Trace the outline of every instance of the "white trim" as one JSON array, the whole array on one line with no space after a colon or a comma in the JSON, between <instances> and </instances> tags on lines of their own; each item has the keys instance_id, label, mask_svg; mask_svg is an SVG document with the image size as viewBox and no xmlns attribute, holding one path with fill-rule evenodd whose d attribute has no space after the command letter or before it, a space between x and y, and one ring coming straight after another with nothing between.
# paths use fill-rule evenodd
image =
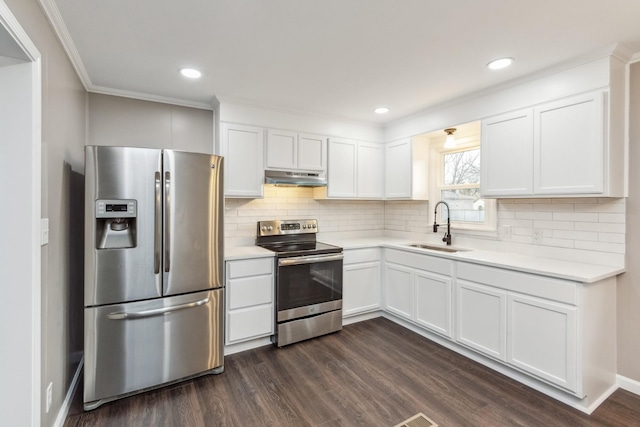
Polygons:
<instances>
[{"instance_id":1,"label":"white trim","mask_svg":"<svg viewBox=\"0 0 640 427\"><path fill-rule=\"evenodd\" d=\"M72 38L56 4L54 0L38 0L44 12L75 70L79 78L87 92L125 97L129 98L170 104L208 110L212 110L216 104L217 100L213 96L210 103L206 103L187 101L180 99L130 91L99 86L94 85L81 58L76 45Z\"/></svg>"},{"instance_id":2,"label":"white trim","mask_svg":"<svg viewBox=\"0 0 640 427\"><path fill-rule=\"evenodd\" d=\"M32 100L31 121L32 129L32 151L31 166L32 170L31 205L31 288L31 350L31 404L32 412L31 425L35 427L41 425L41 314L41 257L40 234L41 198L41 127L42 97L41 54L3 0L0 0L0 25L4 26L7 31L33 63L31 68Z\"/></svg>"},{"instance_id":3,"label":"white trim","mask_svg":"<svg viewBox=\"0 0 640 427\"><path fill-rule=\"evenodd\" d=\"M630 378L617 374L617 383L618 387L625 390L640 396L640 381L634 380Z\"/></svg>"},{"instance_id":4,"label":"white trim","mask_svg":"<svg viewBox=\"0 0 640 427\"><path fill-rule=\"evenodd\" d=\"M163 103L207 110L214 110L213 104L218 101L213 96L211 103L202 103L193 101L187 101L180 99L148 94L125 90L109 88L100 86L91 85L87 90L92 93L102 94L123 97L147 101Z\"/></svg>"},{"instance_id":5,"label":"white trim","mask_svg":"<svg viewBox=\"0 0 640 427\"><path fill-rule=\"evenodd\" d=\"M81 59L75 44L72 39L66 25L63 20L57 6L53 0L38 0L41 6L70 60L74 68L86 90L88 90L92 85L91 80Z\"/></svg>"},{"instance_id":6,"label":"white trim","mask_svg":"<svg viewBox=\"0 0 640 427\"><path fill-rule=\"evenodd\" d=\"M41 56L35 45L28 36L3 0L0 0L0 24L4 26L8 32L32 61L37 61Z\"/></svg>"},{"instance_id":7,"label":"white trim","mask_svg":"<svg viewBox=\"0 0 640 427\"><path fill-rule=\"evenodd\" d=\"M32 150L32 213L32 240L31 244L32 248L31 258L32 262L32 349L32 372L33 378L32 407L37 409L33 419L33 425L40 425L41 409L41 395L42 373L41 362L42 356L41 317L42 319L41 286L42 281L41 274L41 201L42 197L41 186L41 175L42 171L41 158L41 134L42 124L41 120L42 102L42 87L41 60L38 56L32 66Z\"/></svg>"},{"instance_id":8,"label":"white trim","mask_svg":"<svg viewBox=\"0 0 640 427\"><path fill-rule=\"evenodd\" d=\"M82 371L84 362L84 357L82 357L73 378L64 400L62 406L59 411L55 421L53 425L55 427L63 427L70 409L76 392L78 387L80 375Z\"/></svg>"}]
</instances>

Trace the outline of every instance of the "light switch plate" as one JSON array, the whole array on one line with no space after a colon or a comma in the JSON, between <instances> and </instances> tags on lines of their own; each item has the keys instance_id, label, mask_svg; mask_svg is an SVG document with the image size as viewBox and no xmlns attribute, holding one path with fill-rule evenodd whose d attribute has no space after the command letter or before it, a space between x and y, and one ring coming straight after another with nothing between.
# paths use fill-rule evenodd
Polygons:
<instances>
[{"instance_id":1,"label":"light switch plate","mask_svg":"<svg viewBox=\"0 0 640 427\"><path fill-rule=\"evenodd\" d=\"M42 218L41 221L41 246L48 244L49 240L49 219L47 218Z\"/></svg>"}]
</instances>

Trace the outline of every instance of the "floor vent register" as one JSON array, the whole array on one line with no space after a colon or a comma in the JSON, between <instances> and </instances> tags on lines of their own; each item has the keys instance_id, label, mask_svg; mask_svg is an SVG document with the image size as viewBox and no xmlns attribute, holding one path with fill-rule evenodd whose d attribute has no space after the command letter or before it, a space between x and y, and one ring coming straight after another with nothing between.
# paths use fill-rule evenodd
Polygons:
<instances>
[{"instance_id":1,"label":"floor vent register","mask_svg":"<svg viewBox=\"0 0 640 427\"><path fill-rule=\"evenodd\" d=\"M398 424L393 427L439 427L436 423L421 413L418 414Z\"/></svg>"}]
</instances>

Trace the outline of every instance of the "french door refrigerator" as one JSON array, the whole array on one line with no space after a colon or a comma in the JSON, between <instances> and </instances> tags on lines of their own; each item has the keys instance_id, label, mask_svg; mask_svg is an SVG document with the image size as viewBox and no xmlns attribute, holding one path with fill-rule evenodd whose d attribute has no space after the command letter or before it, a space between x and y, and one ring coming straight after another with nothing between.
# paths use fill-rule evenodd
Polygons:
<instances>
[{"instance_id":1,"label":"french door refrigerator","mask_svg":"<svg viewBox=\"0 0 640 427\"><path fill-rule=\"evenodd\" d=\"M84 409L90 410L112 400L189 377L223 371L223 183L223 157L187 152L126 147L86 146L85 152L85 330Z\"/></svg>"}]
</instances>

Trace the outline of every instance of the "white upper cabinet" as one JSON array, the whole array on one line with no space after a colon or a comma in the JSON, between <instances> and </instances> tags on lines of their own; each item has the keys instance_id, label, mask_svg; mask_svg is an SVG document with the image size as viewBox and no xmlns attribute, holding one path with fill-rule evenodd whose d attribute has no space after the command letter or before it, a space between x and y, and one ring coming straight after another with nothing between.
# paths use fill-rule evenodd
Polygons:
<instances>
[{"instance_id":1,"label":"white upper cabinet","mask_svg":"<svg viewBox=\"0 0 640 427\"><path fill-rule=\"evenodd\" d=\"M327 138L322 136L300 133L298 136L298 168L302 170L319 171L326 171L327 153Z\"/></svg>"},{"instance_id":2,"label":"white upper cabinet","mask_svg":"<svg viewBox=\"0 0 640 427\"><path fill-rule=\"evenodd\" d=\"M428 175L428 143L417 138L409 138L398 141L385 144L384 166L385 170L384 197L388 199L428 200Z\"/></svg>"},{"instance_id":3,"label":"white upper cabinet","mask_svg":"<svg viewBox=\"0 0 640 427\"><path fill-rule=\"evenodd\" d=\"M297 169L298 147L297 133L293 132L274 130L269 129L267 132L266 154L267 164L267 168L282 169Z\"/></svg>"},{"instance_id":4,"label":"white upper cabinet","mask_svg":"<svg viewBox=\"0 0 640 427\"><path fill-rule=\"evenodd\" d=\"M263 198L264 166L263 154L264 132L262 128L250 126L222 123L222 154L225 158L224 162L225 174L225 197L254 198Z\"/></svg>"},{"instance_id":5,"label":"white upper cabinet","mask_svg":"<svg viewBox=\"0 0 640 427\"><path fill-rule=\"evenodd\" d=\"M358 146L357 141L332 138L329 141L328 180L327 197L349 198L353 198L357 197L357 187L356 182L357 176L356 172L357 162L357 152Z\"/></svg>"},{"instance_id":6,"label":"white upper cabinet","mask_svg":"<svg viewBox=\"0 0 640 427\"><path fill-rule=\"evenodd\" d=\"M266 169L285 170L318 171L324 171L326 168L326 138L322 136L299 133L295 132L269 129L267 132L266 151Z\"/></svg>"},{"instance_id":7,"label":"white upper cabinet","mask_svg":"<svg viewBox=\"0 0 640 427\"><path fill-rule=\"evenodd\" d=\"M600 91L542 105L534 108L534 194L581 194L586 193L601 194L603 189L605 135L604 130L604 94Z\"/></svg>"},{"instance_id":8,"label":"white upper cabinet","mask_svg":"<svg viewBox=\"0 0 640 427\"><path fill-rule=\"evenodd\" d=\"M380 144L374 143L359 142L357 154L357 197L362 198L381 199L383 196L383 180L384 176L383 165L383 160L384 146Z\"/></svg>"},{"instance_id":9,"label":"white upper cabinet","mask_svg":"<svg viewBox=\"0 0 640 427\"><path fill-rule=\"evenodd\" d=\"M483 120L481 154L482 167L481 192L484 197L496 197L601 196L622 197L625 191L622 178L624 142L618 135L617 129L607 129L607 114L606 91L596 91L559 100Z\"/></svg>"},{"instance_id":10,"label":"white upper cabinet","mask_svg":"<svg viewBox=\"0 0 640 427\"><path fill-rule=\"evenodd\" d=\"M531 108L487 119L482 122L481 141L481 192L485 197L498 196L504 196L529 195L533 193L533 117Z\"/></svg>"},{"instance_id":11,"label":"white upper cabinet","mask_svg":"<svg viewBox=\"0 0 640 427\"><path fill-rule=\"evenodd\" d=\"M359 199L383 199L383 180L384 174L383 163L384 145L345 139L330 138L328 154L328 185L325 193L323 189L313 194L317 197Z\"/></svg>"}]
</instances>

